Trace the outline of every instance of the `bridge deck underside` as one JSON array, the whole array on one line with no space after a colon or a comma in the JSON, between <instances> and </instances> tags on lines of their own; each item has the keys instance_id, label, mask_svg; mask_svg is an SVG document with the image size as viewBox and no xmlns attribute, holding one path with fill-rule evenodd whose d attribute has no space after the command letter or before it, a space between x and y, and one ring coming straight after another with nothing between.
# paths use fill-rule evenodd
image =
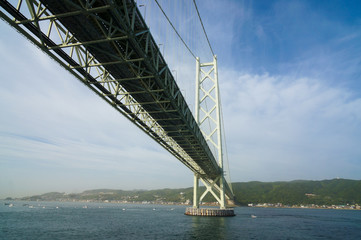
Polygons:
<instances>
[{"instance_id":1,"label":"bridge deck underside","mask_svg":"<svg viewBox=\"0 0 361 240\"><path fill-rule=\"evenodd\" d=\"M111 76L108 81L96 79L90 75L88 70L73 61L62 47L54 43L47 35L43 33L35 20L26 22L26 17L8 5L8 12L12 12L13 17L36 36L41 40L43 47L59 56L67 63L69 68L83 76L85 83L95 89L112 104L116 105L134 122L193 171L208 179L214 179L220 174L220 170L174 79L135 4L133 0L119 0L115 1L105 0L94 1L90 4L83 1L59 0L40 0L46 9L72 34L73 39L69 39L69 44L77 42L82 43L86 49L106 70ZM188 160L176 150L165 140L135 114L120 99L126 95L131 96L141 108L149 114L169 137L189 156ZM118 89L124 90L122 95ZM6 1L1 3L4 8Z\"/></svg>"},{"instance_id":2,"label":"bridge deck underside","mask_svg":"<svg viewBox=\"0 0 361 240\"><path fill-rule=\"evenodd\" d=\"M173 138L178 144L199 166L207 175L213 176L217 175L217 169L211 164L209 155L200 142L203 140L196 136L190 119L185 119L186 115L178 110L175 93L181 94L178 89L174 89L174 95L167 90L166 83L162 77L161 71L167 71L166 64L163 59L159 57L159 50L155 43L144 38L139 41L134 34L146 30L140 19L135 18L134 29L130 29L125 26L116 25L124 31L125 35L112 37L125 37L125 41L107 42L93 44L88 46L88 49L97 60L102 63L109 63L123 61L125 63L110 64L104 66L115 79L133 79L128 81L123 81L121 85L158 123L162 127L169 137ZM97 40L104 37L103 33L109 31L104 26L100 26L85 15L79 15L60 19L62 23L81 42L85 42ZM64 4L57 0L50 1L46 0L51 11L56 14L64 13L77 10L68 5ZM110 22L112 18L121 21L125 18L126 11L117 11L111 9L102 13L98 13L101 19L106 19ZM158 52L158 59L155 59L144 51L147 47L149 51ZM124 13L123 17L120 13ZM136 59L133 63L132 59Z\"/></svg>"}]
</instances>

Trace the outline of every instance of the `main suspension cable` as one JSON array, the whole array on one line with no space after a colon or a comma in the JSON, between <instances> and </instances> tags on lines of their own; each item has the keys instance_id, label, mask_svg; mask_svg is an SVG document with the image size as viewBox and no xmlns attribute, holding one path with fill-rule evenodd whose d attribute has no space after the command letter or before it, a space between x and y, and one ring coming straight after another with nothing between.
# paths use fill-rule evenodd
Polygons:
<instances>
[{"instance_id":1,"label":"main suspension cable","mask_svg":"<svg viewBox=\"0 0 361 240\"><path fill-rule=\"evenodd\" d=\"M195 6L200 22L204 33L206 37L207 41L213 56L215 55L211 46L210 42L208 38L208 36L205 30L202 19L201 18L200 13L199 13L197 5L195 0L193 0L193 2Z\"/></svg>"}]
</instances>

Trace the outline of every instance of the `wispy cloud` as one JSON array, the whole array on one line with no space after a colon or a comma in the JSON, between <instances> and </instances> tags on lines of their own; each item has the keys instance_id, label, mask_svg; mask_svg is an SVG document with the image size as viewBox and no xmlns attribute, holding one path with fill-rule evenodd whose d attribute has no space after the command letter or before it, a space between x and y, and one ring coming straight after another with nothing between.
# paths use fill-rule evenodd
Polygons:
<instances>
[{"instance_id":1,"label":"wispy cloud","mask_svg":"<svg viewBox=\"0 0 361 240\"><path fill-rule=\"evenodd\" d=\"M361 135L361 98L354 98L352 93L347 90L331 87L316 79L301 78L297 79L287 76L251 75L234 72L227 72L222 76L223 82L224 110L226 122L228 128L227 134L231 159L231 165L240 180L247 179L279 179L310 178L315 179L336 177L337 173L347 168L349 172L348 177L358 178L356 169L360 170L361 166L357 160L361 153L358 146ZM323 168L322 171L316 171L314 167Z\"/></svg>"}]
</instances>

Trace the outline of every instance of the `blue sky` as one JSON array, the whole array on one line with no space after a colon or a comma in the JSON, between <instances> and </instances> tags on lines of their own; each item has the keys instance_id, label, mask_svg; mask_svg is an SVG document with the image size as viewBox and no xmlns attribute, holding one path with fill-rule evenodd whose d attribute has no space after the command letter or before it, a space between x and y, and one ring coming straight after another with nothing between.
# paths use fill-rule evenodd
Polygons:
<instances>
[{"instance_id":1,"label":"blue sky","mask_svg":"<svg viewBox=\"0 0 361 240\"><path fill-rule=\"evenodd\" d=\"M318 180L338 177L354 179L361 179L361 35L361 4L356 1L205 1L197 0L198 6L211 43L218 60L224 119L232 181L273 181L303 179ZM75 192L98 188L133 189L146 189L188 187L192 186L192 173L184 166L118 113L5 23L0 21L0 82L0 197L29 195L54 191ZM175 63L168 38L162 40L162 30L151 24L160 17L151 13L151 4L147 1L148 7L146 16L156 40L164 43L165 56L172 68L177 69L178 81L192 108L194 80L193 72L184 66L185 62ZM186 16L179 20L180 32L185 31L187 24L180 24L188 20ZM189 34L186 39L195 39L195 34ZM191 59L186 61L192 68L194 64Z\"/></svg>"}]
</instances>

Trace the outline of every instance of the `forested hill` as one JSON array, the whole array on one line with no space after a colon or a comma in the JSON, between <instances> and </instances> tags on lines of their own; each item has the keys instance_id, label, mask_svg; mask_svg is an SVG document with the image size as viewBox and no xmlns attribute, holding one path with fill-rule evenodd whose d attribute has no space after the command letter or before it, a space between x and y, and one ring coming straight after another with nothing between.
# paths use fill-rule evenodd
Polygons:
<instances>
[{"instance_id":1,"label":"forested hill","mask_svg":"<svg viewBox=\"0 0 361 240\"><path fill-rule=\"evenodd\" d=\"M357 204L361 205L361 180L333 179L334 180L313 181L299 180L301 181L279 182L240 182L232 184L237 202L241 205L246 205L250 203L280 203L289 205L298 204L336 205L353 204ZM171 202L176 203L189 203L192 199L193 189L191 188L175 189L145 190L136 190L130 191L103 189L85 191L81 193L61 193L55 192L34 196L22 198L18 200L49 201L83 201L85 200L98 201L148 202L159 203ZM204 201L212 202L215 201L209 193Z\"/></svg>"},{"instance_id":2,"label":"forested hill","mask_svg":"<svg viewBox=\"0 0 361 240\"><path fill-rule=\"evenodd\" d=\"M256 182L234 183L232 184L235 195L238 202L243 205L250 203L280 203L292 205L293 204L312 204L325 205L354 204L356 203L361 204L361 180L333 179L332 180L312 181L301 180L288 182Z\"/></svg>"}]
</instances>

